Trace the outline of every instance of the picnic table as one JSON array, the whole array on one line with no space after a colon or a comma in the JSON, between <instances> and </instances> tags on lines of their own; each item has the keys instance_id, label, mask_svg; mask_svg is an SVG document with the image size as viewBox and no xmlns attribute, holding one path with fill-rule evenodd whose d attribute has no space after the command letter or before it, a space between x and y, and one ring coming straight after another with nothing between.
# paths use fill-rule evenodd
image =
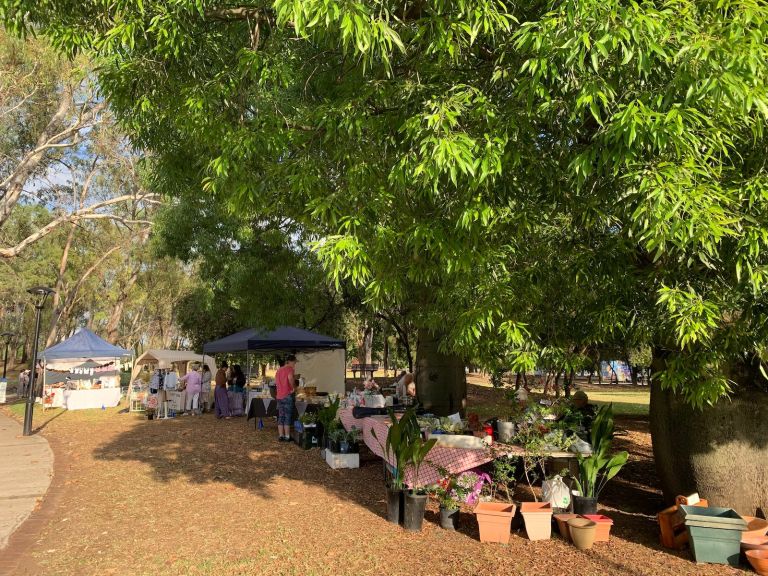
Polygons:
<instances>
[{"instance_id":1,"label":"picnic table","mask_svg":"<svg viewBox=\"0 0 768 576\"><path fill-rule=\"evenodd\" d=\"M416 484L423 486L435 483L441 478L437 468L443 468L453 475L470 470L502 456L523 457L527 452L520 446L497 443L493 446L488 446L478 449L449 447L438 443L430 451L416 479ZM393 466L395 461L386 457L384 448L388 432L390 420L389 416L370 416L358 419L354 417L351 408L340 408L337 415L347 431L354 427L362 431L362 439L372 452ZM553 452L547 455L555 459L575 460L576 454L569 452ZM405 480L409 485L414 483L413 472L409 470Z\"/></svg>"},{"instance_id":2,"label":"picnic table","mask_svg":"<svg viewBox=\"0 0 768 576\"><path fill-rule=\"evenodd\" d=\"M372 378L374 372L379 369L379 364L361 364L351 364L350 369L353 373L353 377L356 378L357 371L361 373L361 377L366 375L364 374L369 373Z\"/></svg>"}]
</instances>

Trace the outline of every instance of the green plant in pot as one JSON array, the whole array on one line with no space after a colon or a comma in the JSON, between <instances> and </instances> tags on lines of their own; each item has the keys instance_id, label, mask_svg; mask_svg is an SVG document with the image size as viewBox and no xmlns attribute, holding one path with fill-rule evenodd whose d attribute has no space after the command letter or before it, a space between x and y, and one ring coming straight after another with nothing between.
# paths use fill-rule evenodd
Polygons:
<instances>
[{"instance_id":1,"label":"green plant in pot","mask_svg":"<svg viewBox=\"0 0 768 576\"><path fill-rule=\"evenodd\" d=\"M574 514L597 514L597 501L601 492L608 481L615 477L627 461L629 454L625 451L609 454L614 434L614 420L611 404L600 408L594 419L590 433L592 449L592 454L588 456L579 456L579 474L574 480L580 494L573 497Z\"/></svg>"},{"instance_id":2,"label":"green plant in pot","mask_svg":"<svg viewBox=\"0 0 768 576\"><path fill-rule=\"evenodd\" d=\"M334 429L338 428L340 424L337 419L337 414L341 399L337 398L317 412L316 422L320 428L321 446L326 446L328 438L328 434Z\"/></svg>"},{"instance_id":3,"label":"green plant in pot","mask_svg":"<svg viewBox=\"0 0 768 576\"><path fill-rule=\"evenodd\" d=\"M328 441L328 447L332 452L337 453L342 453L341 444L346 442L346 431L341 427L335 427L329 431L327 435Z\"/></svg>"},{"instance_id":4,"label":"green plant in pot","mask_svg":"<svg viewBox=\"0 0 768 576\"><path fill-rule=\"evenodd\" d=\"M428 454L437 442L435 438L424 440L420 434L416 434L411 440L408 452L407 465L413 472L413 480L410 491L405 494L404 529L411 531L421 531L427 499L427 493L424 487L418 484L419 471Z\"/></svg>"},{"instance_id":5,"label":"green plant in pot","mask_svg":"<svg viewBox=\"0 0 768 576\"><path fill-rule=\"evenodd\" d=\"M404 518L404 500L405 474L411 460L411 447L415 438L420 437L421 433L413 407L408 409L399 420L393 410L389 410L390 423L386 439L382 447L383 451L387 456L387 460L393 463L387 467L387 500L388 510L387 517L390 522L397 523L402 523ZM375 430L371 430L373 437L381 444L381 440L377 436Z\"/></svg>"},{"instance_id":6,"label":"green plant in pot","mask_svg":"<svg viewBox=\"0 0 768 576\"><path fill-rule=\"evenodd\" d=\"M360 430L354 427L352 427L349 431L344 433L343 437L339 441L339 449L341 453L357 453L359 450Z\"/></svg>"}]
</instances>

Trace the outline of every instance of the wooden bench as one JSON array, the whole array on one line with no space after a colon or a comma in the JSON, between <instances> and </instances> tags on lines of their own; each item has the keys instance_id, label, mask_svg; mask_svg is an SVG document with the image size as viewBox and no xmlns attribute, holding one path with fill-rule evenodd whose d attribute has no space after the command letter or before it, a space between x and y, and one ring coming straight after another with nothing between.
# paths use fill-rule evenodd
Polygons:
<instances>
[{"instance_id":1,"label":"wooden bench","mask_svg":"<svg viewBox=\"0 0 768 576\"><path fill-rule=\"evenodd\" d=\"M350 369L353 373L353 377L356 378L357 372L360 372L362 377L369 373L372 378L374 372L379 368L378 364L351 364Z\"/></svg>"}]
</instances>

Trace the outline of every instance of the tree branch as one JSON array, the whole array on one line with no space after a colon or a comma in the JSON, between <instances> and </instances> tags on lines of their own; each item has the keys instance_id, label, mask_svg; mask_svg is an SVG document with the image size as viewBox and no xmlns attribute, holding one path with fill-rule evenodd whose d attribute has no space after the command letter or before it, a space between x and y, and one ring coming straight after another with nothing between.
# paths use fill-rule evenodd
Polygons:
<instances>
[{"instance_id":1,"label":"tree branch","mask_svg":"<svg viewBox=\"0 0 768 576\"><path fill-rule=\"evenodd\" d=\"M83 220L94 219L108 219L128 224L142 224L151 225L151 221L128 219L115 214L96 213L96 210L118 203L132 201L158 203L154 199L158 195L152 194L144 196L125 195L100 202L78 210L72 213L59 216L21 241L13 247L0 249L0 258L12 258L18 255L24 248L48 235L61 225L68 222L73 223Z\"/></svg>"}]
</instances>

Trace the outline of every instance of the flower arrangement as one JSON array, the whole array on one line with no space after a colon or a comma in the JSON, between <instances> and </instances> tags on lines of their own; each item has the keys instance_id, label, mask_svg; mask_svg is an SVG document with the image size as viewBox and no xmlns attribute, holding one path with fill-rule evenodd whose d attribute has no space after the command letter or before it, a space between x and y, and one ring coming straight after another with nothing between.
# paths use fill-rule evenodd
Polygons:
<instances>
[{"instance_id":1,"label":"flower arrangement","mask_svg":"<svg viewBox=\"0 0 768 576\"><path fill-rule=\"evenodd\" d=\"M153 394L147 398L147 400L146 404L148 409L152 409L153 410L157 408L158 406L158 400L157 395Z\"/></svg>"},{"instance_id":2,"label":"flower arrangement","mask_svg":"<svg viewBox=\"0 0 768 576\"><path fill-rule=\"evenodd\" d=\"M373 379L369 377L364 383L364 394L378 394L379 390L379 387Z\"/></svg>"},{"instance_id":3,"label":"flower arrangement","mask_svg":"<svg viewBox=\"0 0 768 576\"><path fill-rule=\"evenodd\" d=\"M487 474L478 474L474 472L465 472L457 475L448 473L445 469L440 469L441 479L435 484L430 487L429 492L438 500L440 507L453 510L458 508L463 504L474 506L478 501L483 487L490 479Z\"/></svg>"}]
</instances>

